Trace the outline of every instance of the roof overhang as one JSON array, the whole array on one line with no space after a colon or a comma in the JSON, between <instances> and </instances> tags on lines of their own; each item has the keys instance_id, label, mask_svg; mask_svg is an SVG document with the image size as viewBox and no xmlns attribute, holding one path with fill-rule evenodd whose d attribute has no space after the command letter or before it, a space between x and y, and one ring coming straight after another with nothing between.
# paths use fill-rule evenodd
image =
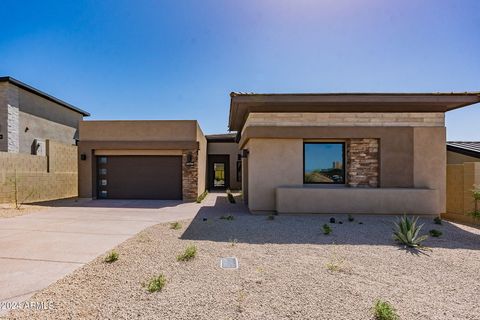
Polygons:
<instances>
[{"instance_id":1,"label":"roof overhang","mask_svg":"<svg viewBox=\"0 0 480 320\"><path fill-rule=\"evenodd\" d=\"M90 113L87 112L68 103L52 96L46 93L26 84L9 76L0 77L0 82L8 82L22 89L37 95L50 101L58 104L64 107L79 113L85 116L90 116Z\"/></svg>"},{"instance_id":2,"label":"roof overhang","mask_svg":"<svg viewBox=\"0 0 480 320\"><path fill-rule=\"evenodd\" d=\"M293 112L408 112L445 112L480 102L480 92L473 92L469 93L351 93L293 94L263 94L241 93L231 93L229 124L229 131L241 131L249 113L254 112L280 112L284 113Z\"/></svg>"}]
</instances>

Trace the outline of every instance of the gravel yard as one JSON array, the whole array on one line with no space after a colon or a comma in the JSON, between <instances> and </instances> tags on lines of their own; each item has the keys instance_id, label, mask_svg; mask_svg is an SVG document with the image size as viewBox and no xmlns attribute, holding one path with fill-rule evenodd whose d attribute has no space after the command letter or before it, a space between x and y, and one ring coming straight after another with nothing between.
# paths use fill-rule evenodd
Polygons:
<instances>
[{"instance_id":1,"label":"gravel yard","mask_svg":"<svg viewBox=\"0 0 480 320\"><path fill-rule=\"evenodd\" d=\"M431 250L413 253L398 246L391 239L393 217L379 216L355 216L355 221L349 222L346 216L336 214L337 223L331 225L334 233L324 236L321 227L331 217L323 215L279 215L270 220L266 217L246 214L236 205L224 204L215 208L204 207L193 220L181 221L182 229L176 230L170 229L170 224L160 224L149 228L117 247L120 259L107 265L101 257L35 295L30 301L52 301L55 308L48 310L16 310L6 316L13 319L274 319L372 319L372 305L376 299L387 300L396 308L401 319L480 319L480 230L446 222L436 226L431 219L425 219L423 234L434 228L444 232L441 238L430 238L425 243ZM161 292L149 293L143 285L158 274L164 274L168 282ZM188 262L177 262L176 256L191 244L197 245L197 257ZM239 259L239 270L220 270L220 258L233 256ZM220 215L233 215L234 220L220 219Z\"/></svg>"}]
</instances>

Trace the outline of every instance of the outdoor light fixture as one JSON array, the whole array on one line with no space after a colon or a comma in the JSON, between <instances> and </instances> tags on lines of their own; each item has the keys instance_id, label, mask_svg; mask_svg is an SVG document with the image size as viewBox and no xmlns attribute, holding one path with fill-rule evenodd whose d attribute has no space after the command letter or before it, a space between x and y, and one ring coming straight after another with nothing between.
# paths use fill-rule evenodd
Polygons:
<instances>
[{"instance_id":1,"label":"outdoor light fixture","mask_svg":"<svg viewBox=\"0 0 480 320\"><path fill-rule=\"evenodd\" d=\"M243 149L242 148L241 153L242 158L247 158L249 153L248 149Z\"/></svg>"},{"instance_id":2,"label":"outdoor light fixture","mask_svg":"<svg viewBox=\"0 0 480 320\"><path fill-rule=\"evenodd\" d=\"M193 165L193 156L192 152L188 152L190 153L187 153L186 160L187 165Z\"/></svg>"},{"instance_id":3,"label":"outdoor light fixture","mask_svg":"<svg viewBox=\"0 0 480 320\"><path fill-rule=\"evenodd\" d=\"M81 160L86 160L87 158L86 154L81 154L80 157Z\"/></svg>"}]
</instances>

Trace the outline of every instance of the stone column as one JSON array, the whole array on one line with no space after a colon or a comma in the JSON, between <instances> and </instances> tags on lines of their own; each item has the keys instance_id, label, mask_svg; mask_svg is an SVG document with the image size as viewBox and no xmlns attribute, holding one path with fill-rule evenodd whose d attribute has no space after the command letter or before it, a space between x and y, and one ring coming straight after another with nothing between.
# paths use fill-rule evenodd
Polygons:
<instances>
[{"instance_id":1,"label":"stone column","mask_svg":"<svg viewBox=\"0 0 480 320\"><path fill-rule=\"evenodd\" d=\"M184 201L195 201L198 196L198 150L184 150L182 153L182 193Z\"/></svg>"},{"instance_id":2,"label":"stone column","mask_svg":"<svg viewBox=\"0 0 480 320\"><path fill-rule=\"evenodd\" d=\"M378 187L379 167L379 144L378 139L372 139L367 138L363 139L349 139L347 142L347 164L346 173L348 185L352 187Z\"/></svg>"}]
</instances>

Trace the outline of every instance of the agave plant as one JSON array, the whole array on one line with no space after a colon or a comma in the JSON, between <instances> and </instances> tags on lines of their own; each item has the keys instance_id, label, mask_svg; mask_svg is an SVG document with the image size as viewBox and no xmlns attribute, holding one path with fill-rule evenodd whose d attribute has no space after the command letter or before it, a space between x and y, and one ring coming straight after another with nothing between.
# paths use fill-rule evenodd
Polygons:
<instances>
[{"instance_id":1,"label":"agave plant","mask_svg":"<svg viewBox=\"0 0 480 320\"><path fill-rule=\"evenodd\" d=\"M394 240L398 241L404 244L409 247L417 247L421 246L421 243L429 237L426 235L419 236L419 233L423 226L423 224L417 225L418 217L411 219L405 215L399 218L399 220L395 223L395 227L393 235Z\"/></svg>"}]
</instances>

